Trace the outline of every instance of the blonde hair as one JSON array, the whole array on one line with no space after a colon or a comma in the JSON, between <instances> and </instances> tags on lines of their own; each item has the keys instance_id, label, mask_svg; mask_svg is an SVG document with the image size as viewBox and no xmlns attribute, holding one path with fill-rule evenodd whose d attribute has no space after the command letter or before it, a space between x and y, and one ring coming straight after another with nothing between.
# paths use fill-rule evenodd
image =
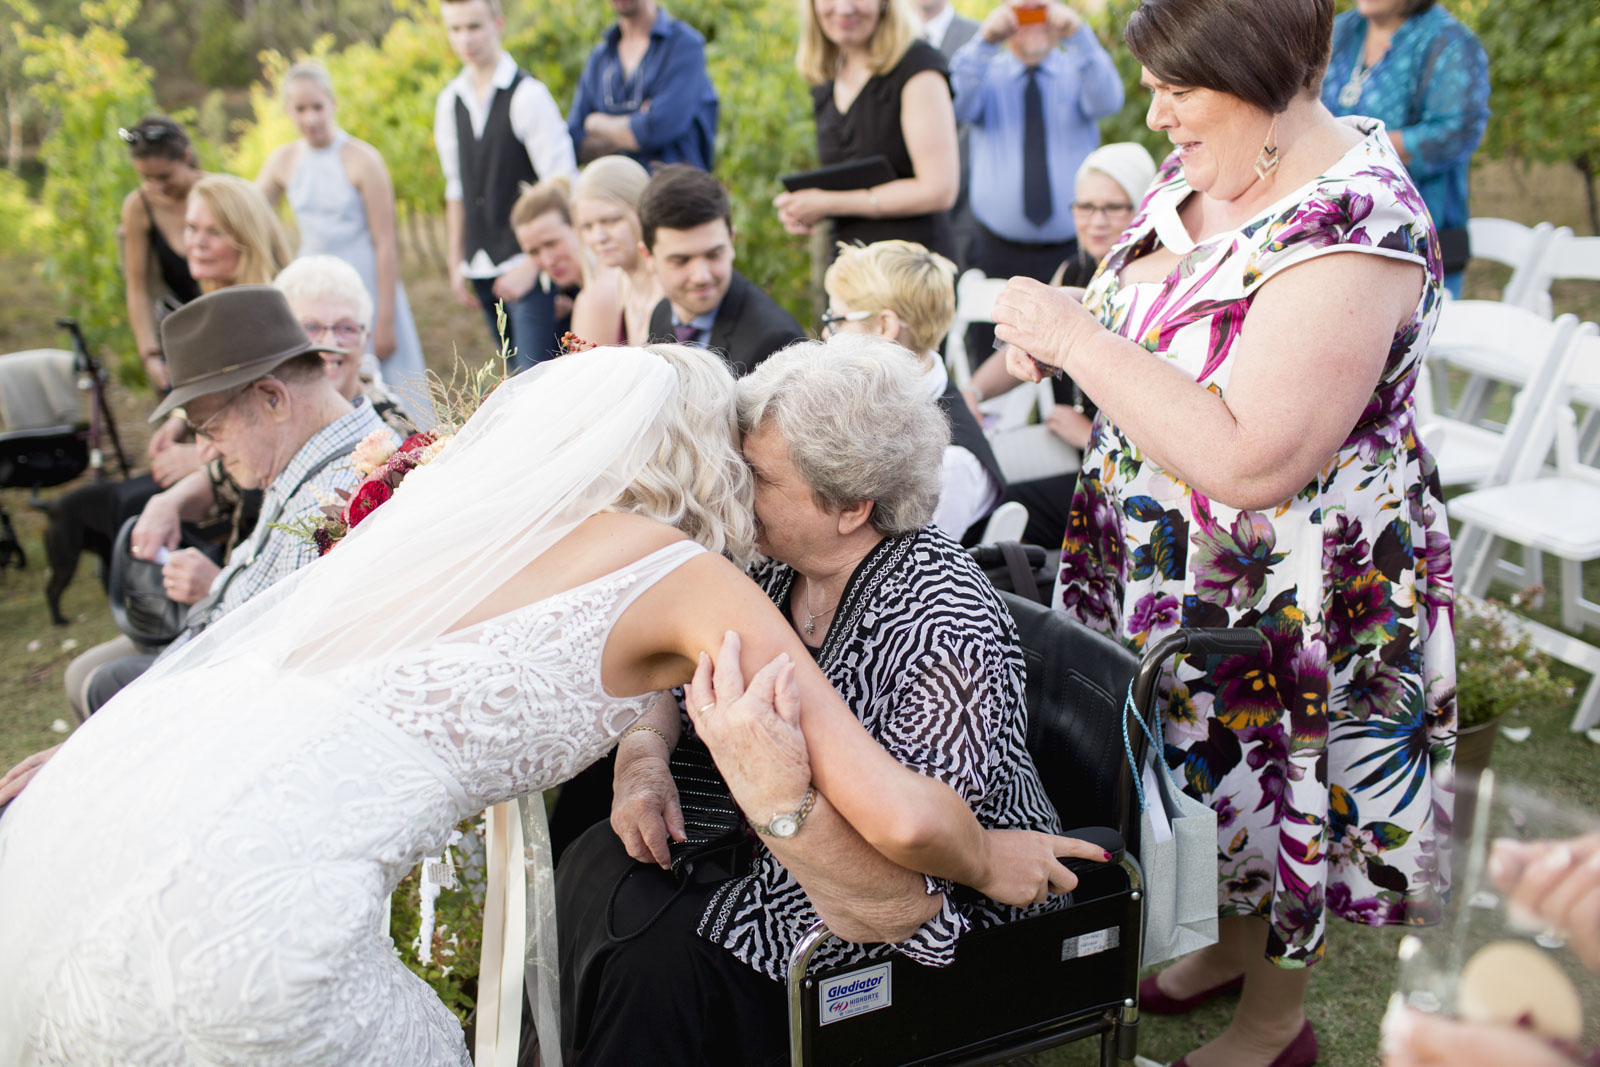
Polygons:
<instances>
[{"instance_id":1,"label":"blonde hair","mask_svg":"<svg viewBox=\"0 0 1600 1067\"><path fill-rule=\"evenodd\" d=\"M318 88L332 101L336 99L331 78L327 68L318 60L304 60L293 65L283 74L279 86L279 96L283 96L292 82L299 81L309 82Z\"/></svg>"},{"instance_id":2,"label":"blonde hair","mask_svg":"<svg viewBox=\"0 0 1600 1067\"><path fill-rule=\"evenodd\" d=\"M197 180L190 190L190 195L199 198L207 204L219 225L240 251L238 268L230 284L270 284L292 258L286 234L272 210L256 187L244 179L232 175L212 173Z\"/></svg>"},{"instance_id":3,"label":"blonde hair","mask_svg":"<svg viewBox=\"0 0 1600 1067\"><path fill-rule=\"evenodd\" d=\"M628 156L608 155L595 160L583 168L571 193L571 201L590 198L606 200L627 208L637 214L639 202L650 179L649 171Z\"/></svg>"},{"instance_id":4,"label":"blonde hair","mask_svg":"<svg viewBox=\"0 0 1600 1067\"><path fill-rule=\"evenodd\" d=\"M837 258L826 270L823 284L828 293L858 311L892 310L906 329L905 346L919 355L932 351L947 334L955 315L955 266L951 261L919 244L902 240L885 240L865 246L840 244Z\"/></svg>"},{"instance_id":5,"label":"blonde hair","mask_svg":"<svg viewBox=\"0 0 1600 1067\"><path fill-rule=\"evenodd\" d=\"M571 225L570 192L570 180L563 175L531 185L523 184L522 190L511 211L510 224L513 228L525 225L551 211L557 211L567 224Z\"/></svg>"},{"instance_id":6,"label":"blonde hair","mask_svg":"<svg viewBox=\"0 0 1600 1067\"><path fill-rule=\"evenodd\" d=\"M869 70L875 75L886 74L898 64L920 33L920 23L907 0L881 0L879 17L867 46ZM841 55L841 49L823 34L814 9L814 0L799 0L801 28L796 57L796 66L804 78L813 85L823 84L834 77Z\"/></svg>"},{"instance_id":7,"label":"blonde hair","mask_svg":"<svg viewBox=\"0 0 1600 1067\"><path fill-rule=\"evenodd\" d=\"M742 569L756 557L752 479L739 447L740 437L734 381L723 359L701 348L673 344L647 346L647 351L665 360L677 372L678 388L666 415L666 434L657 451L627 490L613 504L610 510L641 514L676 528L707 549L725 556Z\"/></svg>"}]
</instances>

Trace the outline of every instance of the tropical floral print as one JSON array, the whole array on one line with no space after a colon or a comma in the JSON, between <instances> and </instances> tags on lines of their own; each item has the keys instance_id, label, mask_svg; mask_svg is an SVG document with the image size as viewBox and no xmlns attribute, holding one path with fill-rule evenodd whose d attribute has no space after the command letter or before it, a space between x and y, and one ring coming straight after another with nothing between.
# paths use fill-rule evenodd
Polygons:
<instances>
[{"instance_id":1,"label":"tropical floral print","mask_svg":"<svg viewBox=\"0 0 1600 1067\"><path fill-rule=\"evenodd\" d=\"M1276 508L1243 512L1208 499L1159 467L1102 414L1093 427L1063 547L1056 606L1138 648L1180 626L1253 626L1267 638L1262 654L1182 662L1168 682L1165 757L1179 783L1219 815L1219 906L1223 915L1259 915L1270 920L1268 955L1284 966L1308 966L1324 953L1326 911L1369 925L1435 921L1447 883L1455 718L1450 541L1433 460L1415 434L1412 390L1439 309L1441 270L1433 231L1420 199L1379 122L1347 118L1366 138L1322 176L1239 229L1198 243L1163 282L1118 286L1121 267L1156 246L1157 215L1172 216L1189 191L1176 155L1168 159L1133 223L1089 288L1085 305L1110 329L1167 358L1210 390L1226 395L1233 347L1256 292L1280 271L1320 254L1356 251L1421 263L1429 277L1414 315L1397 333L1375 393L1350 435L1314 481Z\"/></svg>"}]
</instances>

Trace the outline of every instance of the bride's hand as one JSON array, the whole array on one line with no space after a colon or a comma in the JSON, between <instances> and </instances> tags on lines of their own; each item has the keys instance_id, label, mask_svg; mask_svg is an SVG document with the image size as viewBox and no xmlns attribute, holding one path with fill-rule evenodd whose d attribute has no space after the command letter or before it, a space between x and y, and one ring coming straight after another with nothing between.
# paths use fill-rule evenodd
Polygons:
<instances>
[{"instance_id":1,"label":"bride's hand","mask_svg":"<svg viewBox=\"0 0 1600 1067\"><path fill-rule=\"evenodd\" d=\"M740 666L740 642L737 634L729 630L714 662L702 651L695 675L685 693L690 717L741 809L754 821L764 822L774 814L799 809L811 784L811 768L805 738L800 726L800 703L793 665L786 653L780 655L760 669L746 689Z\"/></svg>"},{"instance_id":2,"label":"bride's hand","mask_svg":"<svg viewBox=\"0 0 1600 1067\"><path fill-rule=\"evenodd\" d=\"M0 805L6 804L17 796L39 770L62 746L58 744L52 747L30 755L9 770L0 781Z\"/></svg>"},{"instance_id":3,"label":"bride's hand","mask_svg":"<svg viewBox=\"0 0 1600 1067\"><path fill-rule=\"evenodd\" d=\"M1027 277L1018 276L1011 279L996 300L992 314L996 325L995 336L1021 352L1026 353L1050 367L1064 367L1069 353L1078 342L1091 331L1100 329L1098 322L1080 303L1081 290L1056 288ZM1040 374L1019 374L1016 362L1008 354L1007 369L1025 380L1039 381Z\"/></svg>"},{"instance_id":4,"label":"bride's hand","mask_svg":"<svg viewBox=\"0 0 1600 1067\"><path fill-rule=\"evenodd\" d=\"M1025 830L991 829L985 833L988 858L985 882L972 886L997 902L1021 907L1044 902L1050 894L1070 893L1078 883L1077 876L1059 861L1059 857L1072 857L1104 862L1112 858L1102 847L1081 840Z\"/></svg>"}]
</instances>

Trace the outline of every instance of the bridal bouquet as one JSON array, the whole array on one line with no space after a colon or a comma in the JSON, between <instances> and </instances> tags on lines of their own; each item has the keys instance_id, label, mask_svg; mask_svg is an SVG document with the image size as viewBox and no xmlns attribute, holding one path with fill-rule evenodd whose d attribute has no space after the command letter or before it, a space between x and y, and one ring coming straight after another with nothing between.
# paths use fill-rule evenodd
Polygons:
<instances>
[{"instance_id":1,"label":"bridal bouquet","mask_svg":"<svg viewBox=\"0 0 1600 1067\"><path fill-rule=\"evenodd\" d=\"M490 394L508 377L504 340L500 354L473 372L458 361L449 383L433 377L429 398L438 430L413 432L397 446L391 444L393 434L387 429L375 431L358 443L351 455L351 465L363 479L353 492L338 489L334 497L321 496L321 514L294 524L280 524L282 528L315 544L320 557L333 549L352 529L390 499L405 477L437 456ZM560 340L562 355L596 347L568 332Z\"/></svg>"}]
</instances>

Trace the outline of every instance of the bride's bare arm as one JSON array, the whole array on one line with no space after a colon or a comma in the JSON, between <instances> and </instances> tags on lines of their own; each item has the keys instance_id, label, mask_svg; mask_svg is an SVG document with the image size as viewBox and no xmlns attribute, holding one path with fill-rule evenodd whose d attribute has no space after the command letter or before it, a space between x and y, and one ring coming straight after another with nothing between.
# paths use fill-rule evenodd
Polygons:
<instances>
[{"instance_id":1,"label":"bride's bare arm","mask_svg":"<svg viewBox=\"0 0 1600 1067\"><path fill-rule=\"evenodd\" d=\"M1023 905L1043 898L1049 890L1068 891L1075 880L1056 857L1074 855L1098 859L1104 854L1079 841L1026 831L984 831L959 795L943 783L905 768L879 745L842 701L769 599L741 572L720 557L706 555L677 569L640 598L618 623L605 653L607 679L630 673L622 664L630 659L640 670L627 689L613 688L613 692L639 692L687 682L699 652L716 653L729 629L742 635L740 662L745 677L752 677L778 654L785 653L794 661L803 710L801 722L817 788L869 843L901 866L972 886L995 900Z\"/></svg>"}]
</instances>

